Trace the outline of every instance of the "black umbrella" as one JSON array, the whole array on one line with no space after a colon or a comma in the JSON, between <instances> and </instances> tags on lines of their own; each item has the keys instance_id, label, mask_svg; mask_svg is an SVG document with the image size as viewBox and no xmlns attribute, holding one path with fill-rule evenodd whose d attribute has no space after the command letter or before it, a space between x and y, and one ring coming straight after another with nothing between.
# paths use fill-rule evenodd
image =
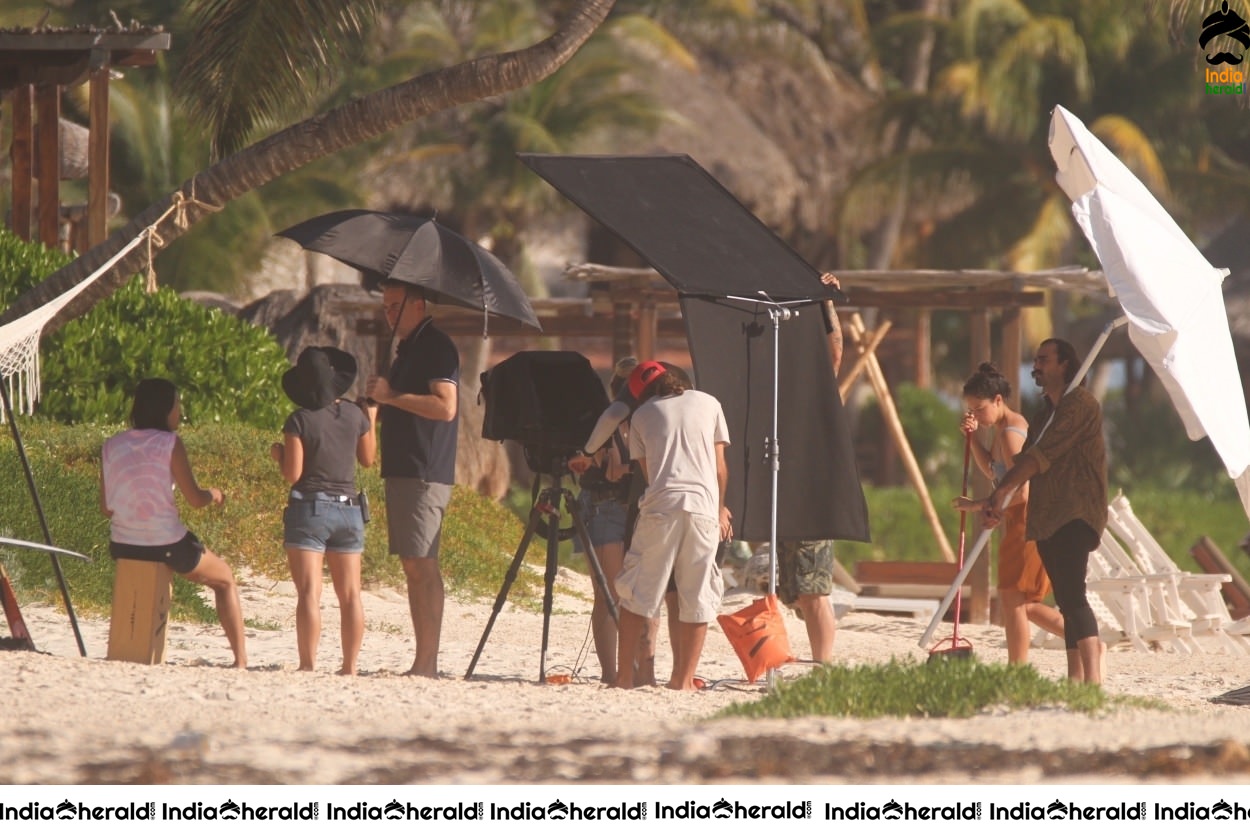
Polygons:
<instances>
[{"instance_id":1,"label":"black umbrella","mask_svg":"<svg viewBox=\"0 0 1250 834\"><path fill-rule=\"evenodd\" d=\"M491 313L513 318L541 330L536 314L513 273L489 251L428 217L357 209L338 211L315 217L277 233L310 250L325 254L362 271L365 288L373 291L382 279L398 280L420 287L430 300L482 311L484 318Z\"/></svg>"}]
</instances>

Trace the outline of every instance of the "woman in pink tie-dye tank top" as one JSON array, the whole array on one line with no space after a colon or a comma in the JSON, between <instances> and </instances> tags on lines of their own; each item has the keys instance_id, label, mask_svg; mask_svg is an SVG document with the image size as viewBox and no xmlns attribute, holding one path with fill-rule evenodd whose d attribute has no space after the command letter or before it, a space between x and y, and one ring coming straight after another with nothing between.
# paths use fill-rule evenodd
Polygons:
<instances>
[{"instance_id":1,"label":"woman in pink tie-dye tank top","mask_svg":"<svg viewBox=\"0 0 1250 834\"><path fill-rule=\"evenodd\" d=\"M176 433L182 414L177 388L164 379L145 379L138 384L131 413L132 428L107 439L102 449L101 508L110 519L110 552L114 559L121 558L164 563L185 578L213 589L218 615L234 655L236 668L247 668L243 620L237 586L230 565L204 546L182 523L173 496L175 485L193 508L221 505L225 498L218 488L201 488L194 477L184 445Z\"/></svg>"}]
</instances>

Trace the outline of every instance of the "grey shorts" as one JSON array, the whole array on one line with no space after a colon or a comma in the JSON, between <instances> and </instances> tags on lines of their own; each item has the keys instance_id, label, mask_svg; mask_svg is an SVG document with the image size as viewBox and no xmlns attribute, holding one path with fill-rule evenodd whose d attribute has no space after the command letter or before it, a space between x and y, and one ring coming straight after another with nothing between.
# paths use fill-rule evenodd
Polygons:
<instances>
[{"instance_id":1,"label":"grey shorts","mask_svg":"<svg viewBox=\"0 0 1250 834\"><path fill-rule=\"evenodd\" d=\"M432 483L416 478L391 477L384 479L389 551L402 559L425 558L438 558L442 521L452 493L452 485Z\"/></svg>"}]
</instances>

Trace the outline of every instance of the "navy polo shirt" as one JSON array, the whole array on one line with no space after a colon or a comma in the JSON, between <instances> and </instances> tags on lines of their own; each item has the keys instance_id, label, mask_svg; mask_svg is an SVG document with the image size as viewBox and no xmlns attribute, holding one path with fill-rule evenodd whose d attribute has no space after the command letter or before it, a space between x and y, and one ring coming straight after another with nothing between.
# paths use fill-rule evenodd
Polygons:
<instances>
[{"instance_id":1,"label":"navy polo shirt","mask_svg":"<svg viewBox=\"0 0 1250 834\"><path fill-rule=\"evenodd\" d=\"M451 421L432 420L390 405L382 405L379 410L381 449L381 477L414 477L431 483L454 484L455 462L458 433L458 417ZM431 394L431 382L449 381L458 385L460 372L458 351L450 338L433 325L432 319L426 318L417 329L400 343L388 375L389 385L396 393Z\"/></svg>"}]
</instances>

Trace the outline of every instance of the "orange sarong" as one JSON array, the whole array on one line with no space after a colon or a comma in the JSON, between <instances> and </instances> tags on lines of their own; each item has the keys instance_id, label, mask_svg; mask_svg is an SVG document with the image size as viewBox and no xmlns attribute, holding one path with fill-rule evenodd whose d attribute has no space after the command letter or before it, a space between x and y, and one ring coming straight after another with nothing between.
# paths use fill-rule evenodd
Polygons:
<instances>
[{"instance_id":1,"label":"orange sarong","mask_svg":"<svg viewBox=\"0 0 1250 834\"><path fill-rule=\"evenodd\" d=\"M1005 510L1000 527L1002 531L998 554L998 588L1019 590L1029 602L1040 602L1051 592L1051 584L1044 568L1035 542L1025 540L1027 505L1022 503L1012 505Z\"/></svg>"}]
</instances>

